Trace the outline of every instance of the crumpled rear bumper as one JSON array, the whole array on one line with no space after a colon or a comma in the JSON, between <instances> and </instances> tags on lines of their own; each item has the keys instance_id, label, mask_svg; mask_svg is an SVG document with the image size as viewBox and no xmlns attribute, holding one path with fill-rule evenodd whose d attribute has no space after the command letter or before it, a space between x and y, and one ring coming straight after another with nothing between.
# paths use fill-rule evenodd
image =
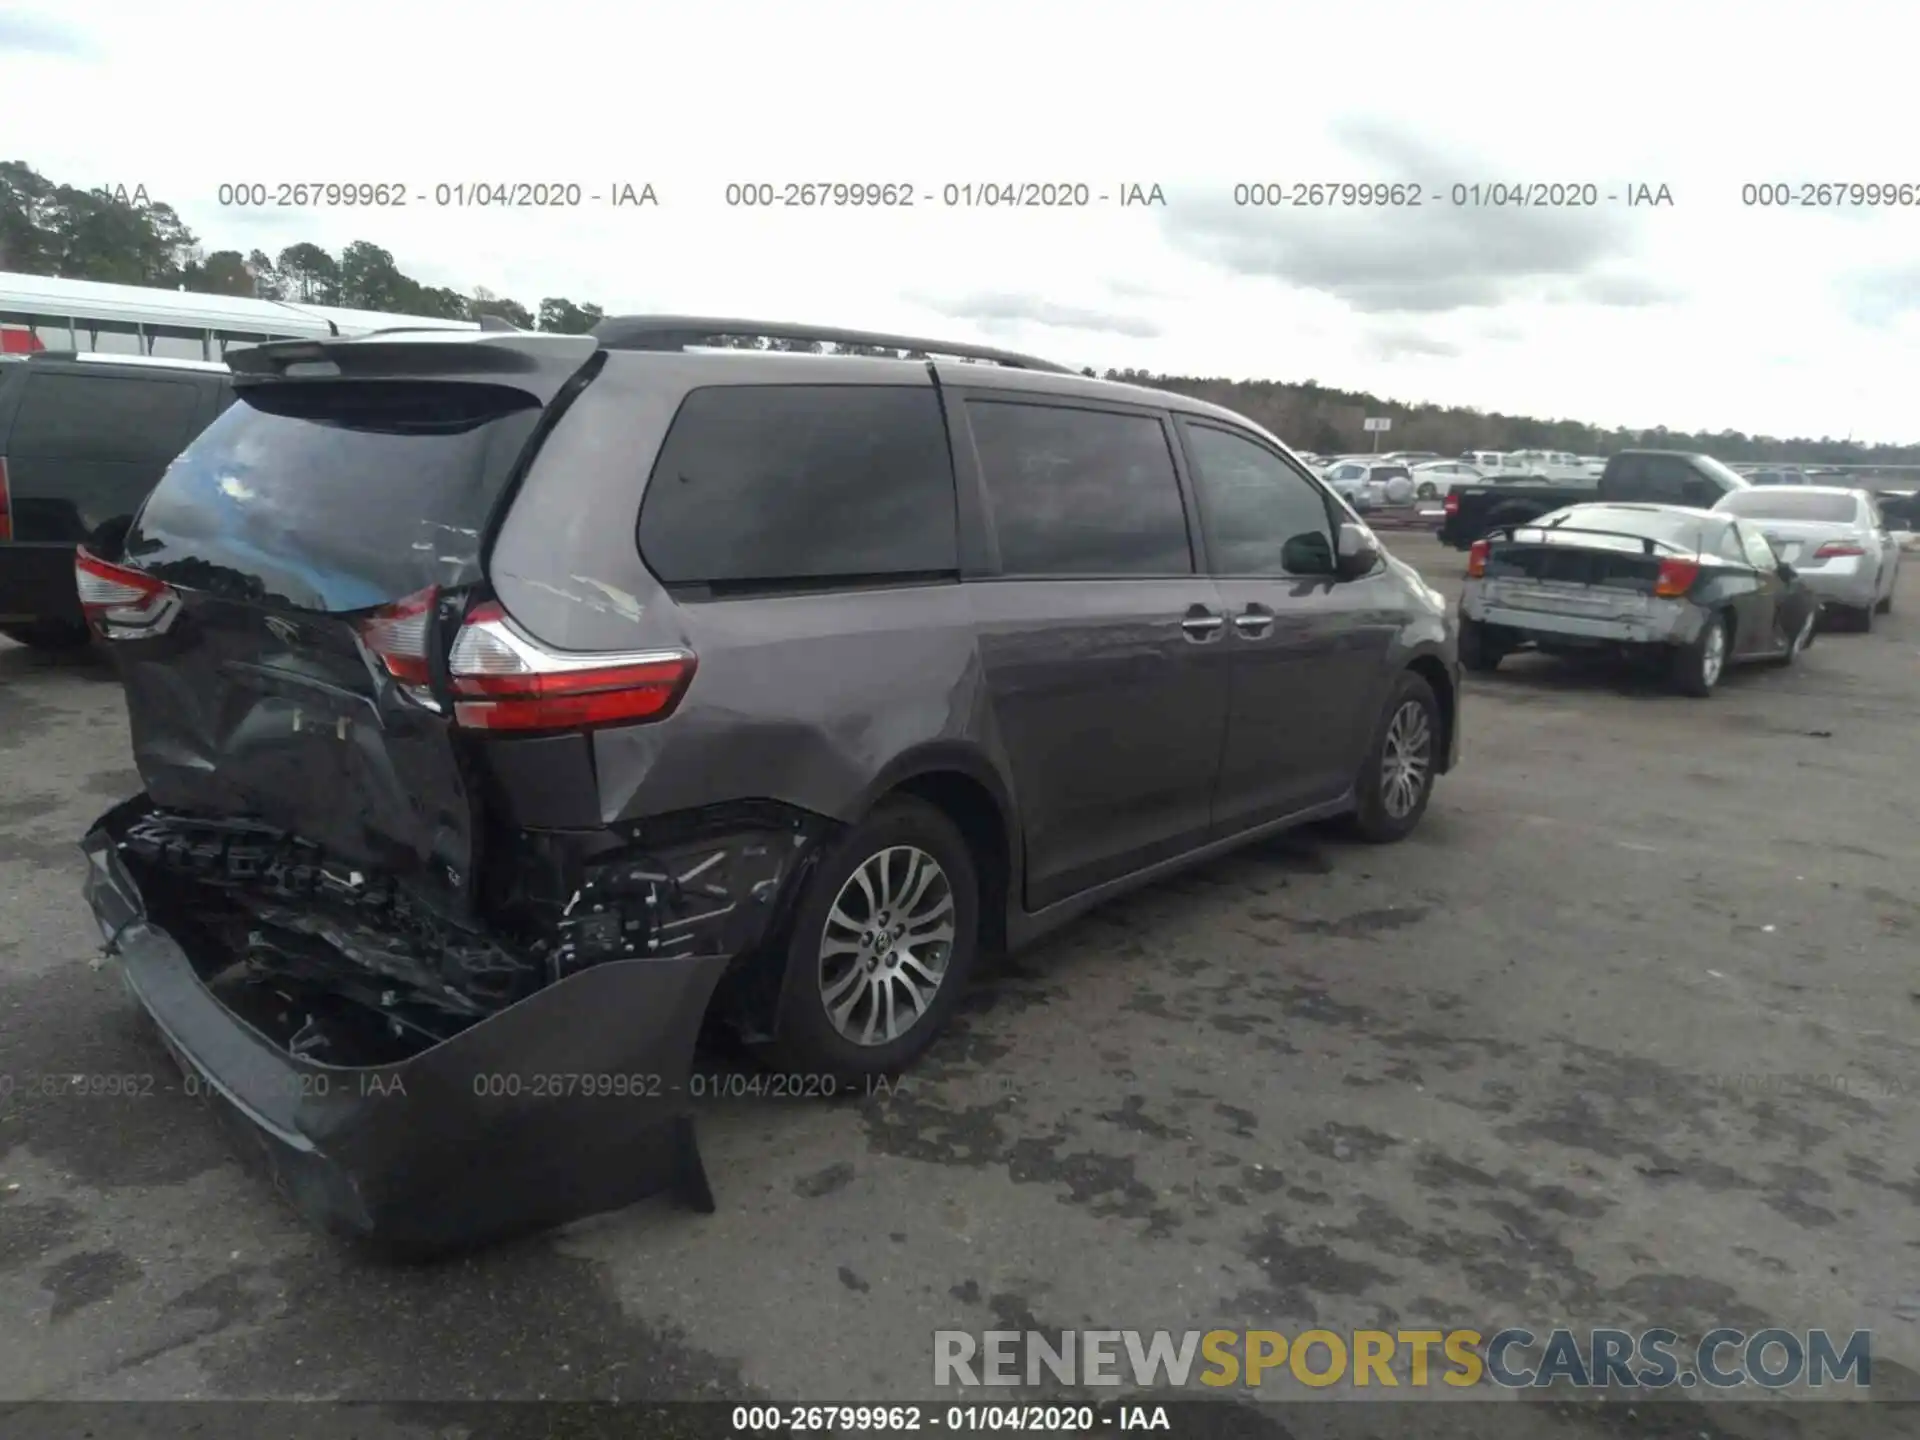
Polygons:
<instances>
[{"instance_id":1,"label":"crumpled rear bumper","mask_svg":"<svg viewBox=\"0 0 1920 1440\"><path fill-rule=\"evenodd\" d=\"M1505 603L1506 591L1498 584L1470 580L1463 585L1458 608L1464 618L1515 632L1529 638L1626 645L1687 645L1697 639L1708 612L1684 599L1652 599L1634 603L1624 599L1613 614L1598 610L1583 614L1570 608L1561 610Z\"/></svg>"},{"instance_id":2,"label":"crumpled rear bumper","mask_svg":"<svg viewBox=\"0 0 1920 1440\"><path fill-rule=\"evenodd\" d=\"M233 1012L206 986L183 945L151 920L138 884L105 826L111 812L81 842L90 864L84 892L125 983L185 1072L190 1089L209 1097L301 1213L329 1230L418 1258L486 1244L667 1193L703 1211L714 1207L694 1141L688 1080L700 1023L728 959L723 956L608 961L576 972L402 1062L362 1067L326 1064L292 1054Z\"/></svg>"}]
</instances>

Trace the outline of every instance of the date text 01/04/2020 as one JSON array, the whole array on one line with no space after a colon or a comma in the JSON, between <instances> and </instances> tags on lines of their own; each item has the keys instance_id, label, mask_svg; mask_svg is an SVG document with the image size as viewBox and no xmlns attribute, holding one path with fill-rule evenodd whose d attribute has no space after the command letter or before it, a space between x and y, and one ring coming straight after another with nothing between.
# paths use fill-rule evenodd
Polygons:
<instances>
[{"instance_id":1,"label":"date text 01/04/2020","mask_svg":"<svg viewBox=\"0 0 1920 1440\"><path fill-rule=\"evenodd\" d=\"M586 183L568 180L472 180L422 185L404 181L342 181L324 180L261 180L221 183L216 190L216 203L224 207L294 209L384 209L407 208L515 209L652 208L662 204L656 185L646 180L616 179Z\"/></svg>"},{"instance_id":2,"label":"date text 01/04/2020","mask_svg":"<svg viewBox=\"0 0 1920 1440\"><path fill-rule=\"evenodd\" d=\"M927 185L911 180L823 180L734 180L723 185L723 204L736 209L1083 209L1095 208L1166 207L1167 201L1162 185L1152 181L1022 180L981 180Z\"/></svg>"},{"instance_id":3,"label":"date text 01/04/2020","mask_svg":"<svg viewBox=\"0 0 1920 1440\"><path fill-rule=\"evenodd\" d=\"M1053 1433L1081 1436L1102 1428L1124 1431L1172 1429L1165 1405L1127 1404L1109 1412L1098 1412L1092 1405L1061 1404L964 1404L933 1406L916 1404L836 1405L736 1405L731 1412L731 1430L738 1435L779 1434L785 1435L826 1434L1001 1431Z\"/></svg>"},{"instance_id":4,"label":"date text 01/04/2020","mask_svg":"<svg viewBox=\"0 0 1920 1440\"><path fill-rule=\"evenodd\" d=\"M470 1081L471 1094L484 1099L523 1098L537 1099L649 1099L680 1095L693 1100L762 1099L821 1100L844 1094L885 1095L893 1092L894 1082L872 1079L860 1086L842 1085L832 1074L804 1072L777 1073L758 1071L695 1071L676 1081L656 1073L612 1073L480 1071Z\"/></svg>"},{"instance_id":5,"label":"date text 01/04/2020","mask_svg":"<svg viewBox=\"0 0 1920 1440\"><path fill-rule=\"evenodd\" d=\"M1428 186L1412 182L1329 180L1236 182L1230 195L1236 207L1277 209L1436 208L1582 209L1608 205L1631 207L1671 207L1675 201L1670 186L1663 182L1540 181L1536 182L1456 182L1448 186Z\"/></svg>"}]
</instances>

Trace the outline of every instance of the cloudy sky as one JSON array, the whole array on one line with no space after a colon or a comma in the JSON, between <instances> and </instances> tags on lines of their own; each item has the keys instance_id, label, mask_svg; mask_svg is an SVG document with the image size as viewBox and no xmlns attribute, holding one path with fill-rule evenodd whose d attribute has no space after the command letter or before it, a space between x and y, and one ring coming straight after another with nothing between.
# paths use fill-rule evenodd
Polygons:
<instances>
[{"instance_id":1,"label":"cloudy sky","mask_svg":"<svg viewBox=\"0 0 1920 1440\"><path fill-rule=\"evenodd\" d=\"M366 4L0 0L1 150L66 183L141 185L176 207L210 248L375 240L417 278L522 300L560 294L607 307L812 320L990 340L1077 364L1320 382L1418 400L1625 425L1920 441L1920 208L1769 208L1743 204L1743 185L1831 181L1920 186L1909 4L1538 3L1068 3L743 3ZM396 181L428 196L440 182L652 183L659 208L485 212L415 203L390 212L254 211L219 206L222 181ZM729 181L905 181L935 201L895 212L748 212L726 205ZM1085 182L1094 196L1159 184L1166 206L967 210L938 203L948 183ZM1233 203L1236 183L1411 182L1425 195L1419 209L1250 208ZM1593 185L1601 203L1576 210L1453 205L1454 186ZM1628 207L1640 185L1672 194L1670 206Z\"/></svg>"}]
</instances>

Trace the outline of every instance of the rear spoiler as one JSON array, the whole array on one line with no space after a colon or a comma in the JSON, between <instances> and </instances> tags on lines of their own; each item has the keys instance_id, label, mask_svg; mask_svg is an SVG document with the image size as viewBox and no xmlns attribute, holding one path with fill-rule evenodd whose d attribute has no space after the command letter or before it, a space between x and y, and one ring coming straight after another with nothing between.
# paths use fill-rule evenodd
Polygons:
<instances>
[{"instance_id":1,"label":"rear spoiler","mask_svg":"<svg viewBox=\"0 0 1920 1440\"><path fill-rule=\"evenodd\" d=\"M269 342L235 352L227 361L237 392L265 385L325 383L341 380L463 380L512 386L548 404L600 349L599 343L589 336L442 330L394 331L387 335Z\"/></svg>"},{"instance_id":2,"label":"rear spoiler","mask_svg":"<svg viewBox=\"0 0 1920 1440\"><path fill-rule=\"evenodd\" d=\"M1535 522L1517 522L1488 531L1484 538L1504 537L1508 541L1512 540L1516 531L1530 529L1555 534L1597 535L1636 541L1641 545L1644 555L1654 555L1657 547L1677 555L1689 554L1683 547L1635 533L1565 525L1543 526Z\"/></svg>"}]
</instances>

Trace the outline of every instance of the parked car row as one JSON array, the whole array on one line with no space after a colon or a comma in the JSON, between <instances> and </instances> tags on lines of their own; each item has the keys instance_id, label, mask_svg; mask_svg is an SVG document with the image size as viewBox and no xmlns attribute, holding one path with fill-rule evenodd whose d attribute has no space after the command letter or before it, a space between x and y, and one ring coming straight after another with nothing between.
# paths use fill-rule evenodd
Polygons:
<instances>
[{"instance_id":1,"label":"parked car row","mask_svg":"<svg viewBox=\"0 0 1920 1440\"><path fill-rule=\"evenodd\" d=\"M1791 490L1752 488L1729 492L1710 510L1673 505L1609 502L1576 504L1529 521L1503 526L1471 544L1461 602L1460 653L1465 669L1487 672L1524 647L1554 653L1610 648L1652 658L1663 665L1677 689L1694 696L1710 695L1728 666L1756 660L1790 665L1813 640L1821 614L1847 617L1861 631L1893 606L1902 554L1865 491L1810 487Z\"/></svg>"}]
</instances>

